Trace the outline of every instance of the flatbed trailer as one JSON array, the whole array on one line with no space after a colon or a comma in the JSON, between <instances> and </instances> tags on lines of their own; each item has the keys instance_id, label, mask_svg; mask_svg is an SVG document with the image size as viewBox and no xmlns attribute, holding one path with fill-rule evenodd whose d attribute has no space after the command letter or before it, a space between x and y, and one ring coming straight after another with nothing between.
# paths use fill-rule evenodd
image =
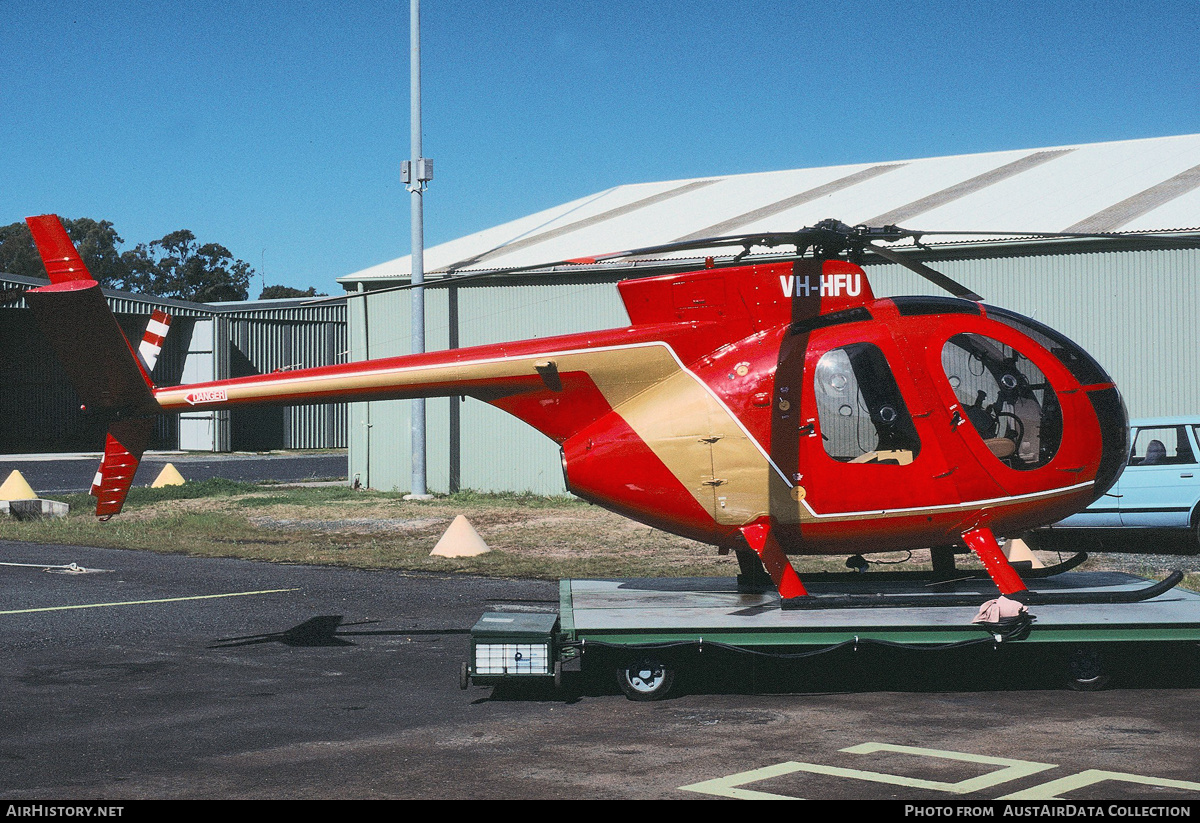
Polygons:
<instances>
[{"instance_id":1,"label":"flatbed trailer","mask_svg":"<svg viewBox=\"0 0 1200 823\"><path fill-rule=\"evenodd\" d=\"M972 623L981 606L997 594L988 580L962 580L935 584L869 574L827 575L807 587L815 597L861 593L872 605L782 611L777 593L740 591L734 578L562 579L558 615L520 615L490 612L472 631L472 663L464 664L460 685L496 683L523 677L561 677L562 664L574 659L613 670L624 693L633 700L661 699L670 691L677 671L708 649L739 651L789 660L848 646L855 649L875 645L914 650L951 649L983 644L1060 652L1066 663L1066 684L1079 689L1100 688L1108 679L1098 650L1113 644L1186 644L1193 647L1200 639L1200 594L1177 588L1140 602L1112 604L1031 605L1032 619L990 624ZM1071 571L1037 581L1035 591L1109 594L1145 588L1146 579L1123 573ZM540 651L510 642L510 653L523 655L508 663L494 637L520 625ZM977 595L976 606L961 606L964 596ZM531 656L538 658L540 671L532 671ZM490 668L478 665L484 658L492 661Z\"/></svg>"}]
</instances>

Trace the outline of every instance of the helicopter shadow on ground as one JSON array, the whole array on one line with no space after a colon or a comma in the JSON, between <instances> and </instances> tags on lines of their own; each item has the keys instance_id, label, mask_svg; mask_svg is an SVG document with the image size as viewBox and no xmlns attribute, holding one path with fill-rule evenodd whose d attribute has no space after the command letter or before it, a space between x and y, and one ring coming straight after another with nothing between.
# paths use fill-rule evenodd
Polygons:
<instances>
[{"instance_id":1,"label":"helicopter shadow on ground","mask_svg":"<svg viewBox=\"0 0 1200 823\"><path fill-rule=\"evenodd\" d=\"M450 628L420 629L367 629L358 627L370 626L380 622L374 620L344 623L342 615L325 615L309 619L295 626L280 631L244 636L221 638L212 643L208 648L226 648L273 643L294 647L354 646L355 642L350 638L372 636L398 636L467 634L470 630Z\"/></svg>"},{"instance_id":2,"label":"helicopter shadow on ground","mask_svg":"<svg viewBox=\"0 0 1200 823\"><path fill-rule=\"evenodd\" d=\"M1200 689L1200 643L1183 643L1031 646L982 644L965 648L933 650L879 646L842 647L819 655L788 660L707 646L701 653L691 650L668 661L677 674L666 700L693 695L823 694L889 692L975 692L1057 690L1094 691L1104 689ZM546 680L497 684L483 701L549 701L571 703L586 697L621 696L616 674L618 659L588 661L581 671L564 671L561 689Z\"/></svg>"}]
</instances>

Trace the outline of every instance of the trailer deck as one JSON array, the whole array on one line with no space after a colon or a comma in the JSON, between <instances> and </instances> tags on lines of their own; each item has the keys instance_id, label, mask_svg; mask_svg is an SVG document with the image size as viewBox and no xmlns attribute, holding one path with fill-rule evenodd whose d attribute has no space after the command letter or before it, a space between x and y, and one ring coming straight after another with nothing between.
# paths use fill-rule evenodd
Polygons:
<instances>
[{"instance_id":1,"label":"trailer deck","mask_svg":"<svg viewBox=\"0 0 1200 823\"><path fill-rule=\"evenodd\" d=\"M743 645L770 646L832 645L855 639L872 639L911 644L938 644L980 637L987 630L971 622L979 607L939 606L939 594L977 592L980 605L996 596L995 586L988 580L968 580L935 586L888 580L875 581L869 573L807 584L811 594L879 594L884 605L889 597L929 597L929 606L844 608L782 611L777 593L740 593L733 578L566 580L560 582L561 631L566 640L629 644L648 644L688 640ZM1200 594L1179 588L1143 602L1111 605L1091 604L1031 606L1030 611L1036 618L1025 643L1200 640ZM1036 591L1105 591L1138 589L1146 584L1143 578L1117 572L1069 572L1035 582Z\"/></svg>"},{"instance_id":2,"label":"trailer deck","mask_svg":"<svg viewBox=\"0 0 1200 823\"><path fill-rule=\"evenodd\" d=\"M1104 649L1115 643L1131 649L1140 644L1190 644L1200 641L1200 594L1177 587L1139 602L1030 606L1032 621L1025 619L1004 625L972 623L981 606L998 595L990 579L966 579L935 584L910 574L866 574L817 575L805 583L811 595L862 595L866 606L784 610L777 592L740 592L735 578L573 579L560 581L559 613L534 615L486 613L472 631L472 661L462 667L460 685L549 676L561 683L563 662L580 659L614 670L623 692L633 700L660 699L670 691L676 671L693 658L687 652L717 647L783 658L805 657L842 647L880 644L916 650L949 649L986 644L1024 650L1052 650L1065 661L1066 685L1080 689L1101 688L1107 681ZM1147 580L1126 573L1069 571L1034 581L1033 591L1089 593L1101 596L1146 588Z\"/></svg>"}]
</instances>

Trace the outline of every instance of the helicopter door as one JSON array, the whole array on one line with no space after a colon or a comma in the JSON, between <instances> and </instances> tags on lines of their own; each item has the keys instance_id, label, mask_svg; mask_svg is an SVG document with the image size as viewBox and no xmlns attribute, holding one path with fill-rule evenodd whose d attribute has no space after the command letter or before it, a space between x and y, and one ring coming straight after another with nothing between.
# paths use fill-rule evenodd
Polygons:
<instances>
[{"instance_id":1,"label":"helicopter door","mask_svg":"<svg viewBox=\"0 0 1200 823\"><path fill-rule=\"evenodd\" d=\"M815 378L816 401L823 447L826 455L841 463L909 465L920 451L920 442L906 404L886 359L880 349L869 343L857 343L828 351L817 360Z\"/></svg>"},{"instance_id":2,"label":"helicopter door","mask_svg":"<svg viewBox=\"0 0 1200 823\"><path fill-rule=\"evenodd\" d=\"M812 391L810 408L816 408L815 430L800 443L802 473L799 478L809 507L816 517L831 516L831 520L919 504L920 489L928 485L917 481L941 464L936 447L923 457L923 443L901 384L914 391L902 370L900 381L881 348L870 342L858 342L822 351L812 350L808 359L806 392Z\"/></svg>"}]
</instances>

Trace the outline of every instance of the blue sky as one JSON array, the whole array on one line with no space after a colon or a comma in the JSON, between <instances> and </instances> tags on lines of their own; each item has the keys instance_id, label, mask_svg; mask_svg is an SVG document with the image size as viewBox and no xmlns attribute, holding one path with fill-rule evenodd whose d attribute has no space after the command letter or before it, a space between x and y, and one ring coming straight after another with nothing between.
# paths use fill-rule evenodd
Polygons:
<instances>
[{"instance_id":1,"label":"blue sky","mask_svg":"<svg viewBox=\"0 0 1200 823\"><path fill-rule=\"evenodd\" d=\"M1195 133L1200 132L1200 1L1145 2L767 2L493 2L426 0L422 5L424 154L435 162L435 178L426 196L426 243L432 245L615 185L656 180ZM409 253L409 196L399 181L399 164L409 153L408 2L122 2L9 0L0 29L0 226L39 212L111 220L130 247L183 227L225 246L275 283L335 292L334 278Z\"/></svg>"}]
</instances>

